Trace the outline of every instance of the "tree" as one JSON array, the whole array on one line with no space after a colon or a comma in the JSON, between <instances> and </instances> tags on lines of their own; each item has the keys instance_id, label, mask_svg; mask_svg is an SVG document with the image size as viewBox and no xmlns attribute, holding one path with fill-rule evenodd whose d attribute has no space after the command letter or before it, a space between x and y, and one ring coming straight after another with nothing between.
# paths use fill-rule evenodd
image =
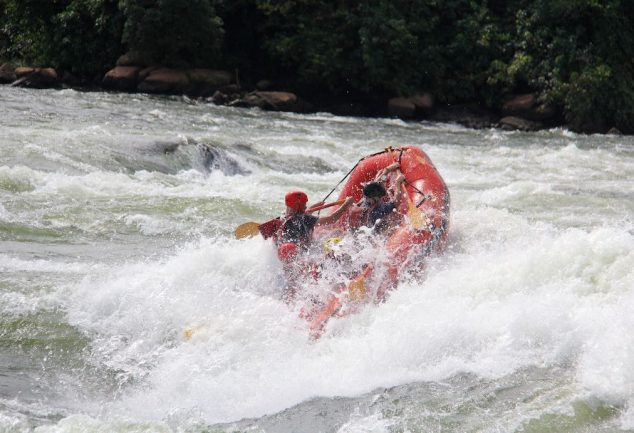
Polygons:
<instances>
[{"instance_id":1,"label":"tree","mask_svg":"<svg viewBox=\"0 0 634 433\"><path fill-rule=\"evenodd\" d=\"M149 63L177 67L199 66L204 67L219 65L223 34L222 21L216 14L214 6L210 0L150 0L146 1L124 0L123 8L126 19L122 41L127 44L129 50L141 54Z\"/></svg>"}]
</instances>

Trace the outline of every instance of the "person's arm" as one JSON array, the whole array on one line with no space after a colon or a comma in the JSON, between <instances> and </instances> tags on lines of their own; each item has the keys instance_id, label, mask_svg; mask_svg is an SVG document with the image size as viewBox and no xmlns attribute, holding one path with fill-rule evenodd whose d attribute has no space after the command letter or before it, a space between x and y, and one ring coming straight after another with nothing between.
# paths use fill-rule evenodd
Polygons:
<instances>
[{"instance_id":1,"label":"person's arm","mask_svg":"<svg viewBox=\"0 0 634 433\"><path fill-rule=\"evenodd\" d=\"M382 182L383 182L387 179L387 175L391 172L399 169L401 165L397 162L395 162L385 167L379 171L375 177L375 181Z\"/></svg>"},{"instance_id":2,"label":"person's arm","mask_svg":"<svg viewBox=\"0 0 634 433\"><path fill-rule=\"evenodd\" d=\"M353 202L353 197L347 197L345 201L336 211L329 215L320 218L316 221L316 225L324 225L332 223L338 220L343 213Z\"/></svg>"},{"instance_id":3,"label":"person's arm","mask_svg":"<svg viewBox=\"0 0 634 433\"><path fill-rule=\"evenodd\" d=\"M405 176L400 172L395 181L394 188L394 193L393 202L395 205L395 209L398 210L400 206L403 194L406 193L402 187L405 181Z\"/></svg>"}]
</instances>

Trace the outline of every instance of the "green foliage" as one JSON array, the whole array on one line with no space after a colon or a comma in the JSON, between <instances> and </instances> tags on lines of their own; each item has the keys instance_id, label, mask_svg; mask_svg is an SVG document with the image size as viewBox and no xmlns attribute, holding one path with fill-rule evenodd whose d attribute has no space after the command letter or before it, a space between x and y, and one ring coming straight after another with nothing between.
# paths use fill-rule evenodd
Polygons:
<instances>
[{"instance_id":1,"label":"green foliage","mask_svg":"<svg viewBox=\"0 0 634 433\"><path fill-rule=\"evenodd\" d=\"M265 16L263 31L265 35L264 47L270 56L278 61L283 76L296 86L323 92L324 88L333 93L345 94L351 90L350 82L362 88L360 69L361 61L357 32L359 27L357 9L354 5L350 9L342 2L328 2L316 0L292 1L256 0L257 7Z\"/></svg>"},{"instance_id":2,"label":"green foliage","mask_svg":"<svg viewBox=\"0 0 634 433\"><path fill-rule=\"evenodd\" d=\"M625 132L633 132L634 93L634 71L630 54L634 48L634 5L626 1L616 0L601 2L593 0L541 0L533 2L518 2L512 11L515 17L512 47L506 52L512 56L494 60L489 71L489 86L504 86L506 91L522 88L538 93L543 101L562 110L568 124L575 130L585 132L603 132L613 125Z\"/></svg>"},{"instance_id":3,"label":"green foliage","mask_svg":"<svg viewBox=\"0 0 634 433\"><path fill-rule=\"evenodd\" d=\"M123 8L126 18L123 36L123 40L131 51L142 53L150 63L176 67L202 66L204 67L218 65L223 35L222 20L216 14L214 6L210 0L151 0L147 1L123 0Z\"/></svg>"},{"instance_id":4,"label":"green foliage","mask_svg":"<svg viewBox=\"0 0 634 433\"><path fill-rule=\"evenodd\" d=\"M121 52L121 36L123 24L123 17L118 8L117 0L72 0L61 13L54 16L51 20L55 29L51 41L54 47L54 53L51 57L51 64L61 67L78 75L87 75L102 74L111 67Z\"/></svg>"},{"instance_id":5,"label":"green foliage","mask_svg":"<svg viewBox=\"0 0 634 433\"><path fill-rule=\"evenodd\" d=\"M120 51L120 40L122 21L116 0L58 0L43 2L36 0L3 0L2 5L5 11L4 20L0 22L2 36L0 48L0 56L18 60L36 66L51 66L82 75L88 75L102 72L112 65Z\"/></svg>"},{"instance_id":6,"label":"green foliage","mask_svg":"<svg viewBox=\"0 0 634 433\"><path fill-rule=\"evenodd\" d=\"M474 102L497 109L508 94L534 92L541 102L555 108L575 131L600 132L613 126L634 134L634 63L631 59L634 48L634 2L627 0L337 0L0 0L0 58L19 60L35 66L51 65L83 75L102 73L125 51L135 51L150 63L176 67L212 67L235 68L252 83L265 77L308 98L346 101L361 100L383 104L388 97L428 91L441 103Z\"/></svg>"},{"instance_id":7,"label":"green foliage","mask_svg":"<svg viewBox=\"0 0 634 433\"><path fill-rule=\"evenodd\" d=\"M270 56L279 60L287 70L293 71L299 87L309 85L314 88L340 94L352 93L371 94L380 99L398 94L406 95L430 89L441 101L452 102L467 99L482 99L486 94L487 66L502 52L501 45L507 42L508 36L497 29L488 12L486 1L456 0L441 2L434 0L422 0L415 2L403 0L385 1L327 2L318 0L288 1L257 0L258 7L266 14L267 47Z\"/></svg>"},{"instance_id":8,"label":"green foliage","mask_svg":"<svg viewBox=\"0 0 634 433\"><path fill-rule=\"evenodd\" d=\"M0 20L3 44L0 48L2 57L38 63L47 62L47 55L52 49L50 42L54 29L50 20L55 15L63 10L63 6L54 1L42 3L36 0L2 0L2 9L4 13L0 15Z\"/></svg>"}]
</instances>

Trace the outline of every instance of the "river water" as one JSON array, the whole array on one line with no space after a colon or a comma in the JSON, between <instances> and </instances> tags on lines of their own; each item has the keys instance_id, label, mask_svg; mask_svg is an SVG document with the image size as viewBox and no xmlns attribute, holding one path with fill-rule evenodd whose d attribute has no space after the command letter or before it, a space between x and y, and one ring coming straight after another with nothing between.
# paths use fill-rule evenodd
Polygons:
<instances>
[{"instance_id":1,"label":"river water","mask_svg":"<svg viewBox=\"0 0 634 433\"><path fill-rule=\"evenodd\" d=\"M634 432L634 137L577 135L560 129L535 133L472 130L453 125L253 111L212 106L181 98L0 87L0 432L81 432ZM272 244L259 238L234 240L233 229L244 221L264 221L281 213L284 193L291 188L303 188L315 202L324 197L363 155L407 143L425 150L451 190L451 228L445 253L430 259L423 278L402 280L387 302L331 322L322 339L310 341L305 323L280 300L280 268Z\"/></svg>"}]
</instances>

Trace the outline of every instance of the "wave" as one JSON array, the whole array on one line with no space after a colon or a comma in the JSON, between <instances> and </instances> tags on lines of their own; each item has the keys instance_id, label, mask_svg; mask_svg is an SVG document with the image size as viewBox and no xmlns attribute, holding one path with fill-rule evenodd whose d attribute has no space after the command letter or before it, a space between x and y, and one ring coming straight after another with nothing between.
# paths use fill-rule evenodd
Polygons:
<instances>
[{"instance_id":1,"label":"wave","mask_svg":"<svg viewBox=\"0 0 634 433\"><path fill-rule=\"evenodd\" d=\"M239 242L223 238L209 239L183 247L175 255L99 272L86 278L67 299L69 321L92 339L94 361L104 368L128 371L136 384L127 388L119 401L111 405L109 410L158 421L167 412L196 410L206 422L225 422L279 411L316 396L355 396L379 388L426 381L440 382L464 373L494 380L530 367L558 366L571 370L579 388L604 401L623 403L633 400L634 378L626 367L632 363L631 313L634 303L634 237L628 232L613 226L591 230L561 229L530 223L502 212L490 226L504 222L506 230L495 232L484 225L474 232L468 218L460 218L445 255L430 260L424 281L403 279L386 304L366 308L361 314L332 321L323 340L310 342L305 325L280 299L279 268L271 245L257 238ZM190 340L184 336L186 328L194 331Z\"/></svg>"}]
</instances>

